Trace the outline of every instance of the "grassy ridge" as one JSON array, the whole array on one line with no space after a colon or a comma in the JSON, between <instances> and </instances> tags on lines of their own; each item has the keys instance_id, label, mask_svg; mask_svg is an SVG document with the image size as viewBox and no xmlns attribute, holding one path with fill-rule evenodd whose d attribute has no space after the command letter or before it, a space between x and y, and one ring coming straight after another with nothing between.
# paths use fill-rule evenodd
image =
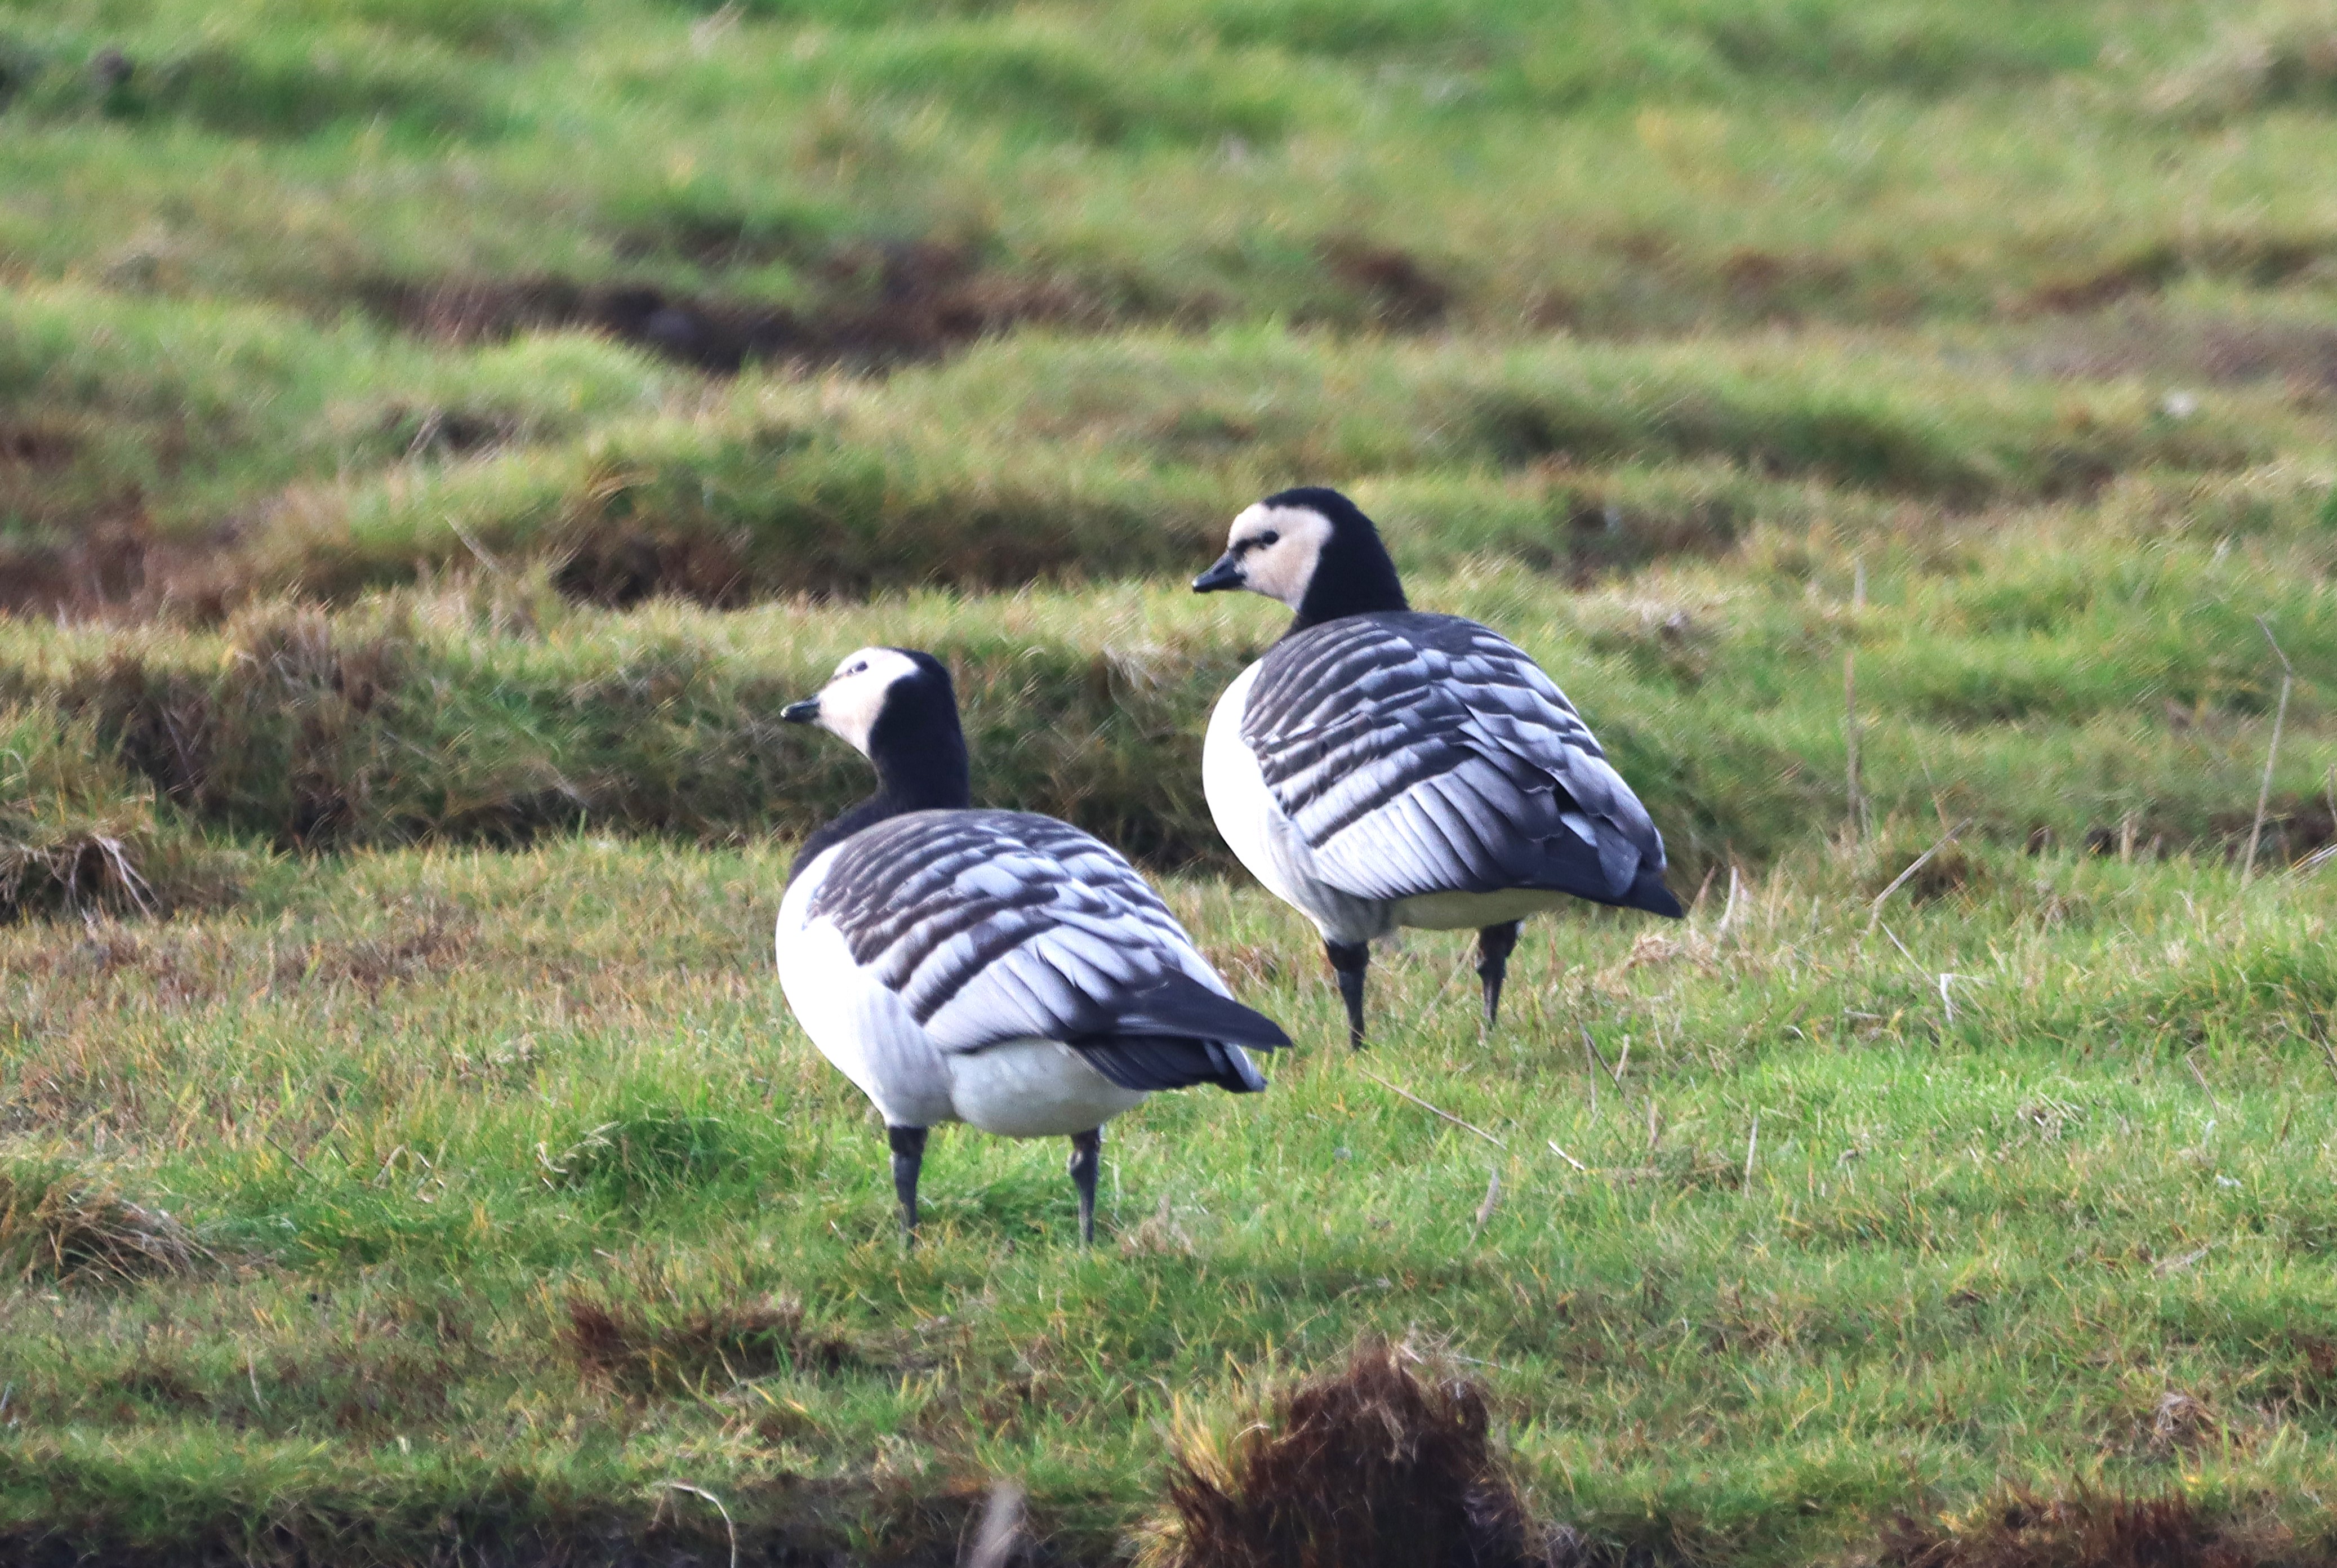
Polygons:
<instances>
[{"instance_id":1,"label":"grassy ridge","mask_svg":"<svg viewBox=\"0 0 2337 1568\"><path fill-rule=\"evenodd\" d=\"M1016 1475L1067 1561L1100 1561L1149 1504L1161 1422L1228 1419L1266 1372L1320 1360L1366 1328L1446 1347L1485 1381L1536 1508L1608 1550L1781 1564L1853 1547L1920 1483L1968 1498L2008 1478L2187 1489L2211 1505L2317 1525L2303 1497L2329 1485L2327 1066L2313 1031L2337 995L2315 885L2167 866L1978 852L1887 912L1895 941L1858 937L1894 857L1823 858L1747 881L1724 931L1716 898L1684 933L1596 915L1549 924L1521 955L1511 1022L1479 1042L1458 940L1417 940L1381 963L1382 1048L1363 1065L1333 1049L1336 1004L1303 925L1253 890L1178 882L1171 900L1250 998L1287 1018L1303 1043L1258 1101L1170 1096L1113 1129L1100 1252L1071 1247L1069 1188L1050 1149L944 1133L928 1166L929 1244L905 1260L892 1235L877 1137L856 1095L808 1049L757 965L785 852L709 854L570 842L523 854L401 853L262 880L241 912L55 942L40 927L0 929L13 1173L64 1172L171 1217L200 1252L124 1289L54 1278L0 1298L0 1370L13 1388L6 1523L37 1526L76 1498L73 1540L183 1549L267 1519L261 1554L338 1540L346 1562L417 1561L448 1522L474 1543L575 1542L649 1523L667 1478L715 1490L757 1544L944 1545L984 1475ZM1498 1149L1363 1077L1361 1066L1486 1130ZM1587 1025L1619 1084L1579 1048Z\"/></svg>"},{"instance_id":2,"label":"grassy ridge","mask_svg":"<svg viewBox=\"0 0 2337 1568\"><path fill-rule=\"evenodd\" d=\"M462 533L502 554L555 554L575 590L620 600L656 587L728 603L790 591L856 592L904 581L1012 587L1033 577L1173 572L1211 548L1232 512L1292 474L1382 491L1424 513L1396 530L1406 565L1433 568L1487 550L1597 570L1680 550L1718 550L1758 521L1807 516L1809 502L1781 481L1836 486L1850 508L1876 493L1959 507L2080 492L2131 470L2231 470L2309 443L2322 421L2272 389L2231 388L2190 419L2168 419L2147 385L2130 380L2078 389L1959 372L1910 347L1703 343L1692 347L1341 347L1319 339L1250 334L1215 339L1014 340L873 388L742 388L728 416L617 433L584 451L530 453L322 498L282 534L285 558L259 567L259 583L330 591L412 570L414 562L467 559ZM1643 515L1633 535L1582 549L1580 519L1616 503Z\"/></svg>"},{"instance_id":3,"label":"grassy ridge","mask_svg":"<svg viewBox=\"0 0 2337 1568\"><path fill-rule=\"evenodd\" d=\"M1217 693L1278 631L1283 614L1266 604L1134 588L985 600L930 594L848 609L791 605L720 615L670 604L620 616L568 603L540 576L481 578L371 599L342 611L263 606L214 632L15 629L0 639L0 697L91 726L93 759L118 758L153 784L179 820L308 850L443 838L512 842L573 824L732 843L805 831L865 791L865 764L775 717L854 648L875 642L940 648L955 667L985 800L1065 815L1157 866L1224 862L1198 789L1198 738ZM1655 813L1687 878L1726 856L1767 861L1849 822L1843 659L1854 658L1864 813L1875 823L1950 823L2006 842L2227 852L2249 833L2281 673L2266 625L2299 670L2268 801L2269 855L2295 857L2330 839L2327 687L2337 648L2324 581L2333 550L2318 484L2270 473L2200 484L2126 487L2107 502L1896 532L1881 518L1863 534L1755 532L1726 561L1684 565L1590 593L1496 562L1414 581L1416 603L1484 618L1540 656L1577 701Z\"/></svg>"},{"instance_id":4,"label":"grassy ridge","mask_svg":"<svg viewBox=\"0 0 2337 1568\"><path fill-rule=\"evenodd\" d=\"M354 324L319 330L256 309L190 310L61 288L23 294L8 304L0 385L25 411L7 430L18 460L0 467L17 602L129 603L203 615L269 592L341 597L435 570L546 561L569 594L621 605L662 591L719 604L925 583L995 588L1050 578L1171 574L1208 553L1233 511L1296 473L1354 487L1385 510L1403 564L1418 570L1493 551L1584 577L1673 554L1722 551L1756 528L1871 517L1893 500L1959 511L2088 496L2120 474L2230 472L2327 440L2326 399L2299 392L2283 321L2101 331L2072 343L2026 332L1702 340L1690 345L1346 343L1271 329L1200 336L1017 337L880 382L750 376L719 393L689 385L611 346L562 336L437 354ZM2196 377L2208 389L2169 404L2168 382Z\"/></svg>"},{"instance_id":5,"label":"grassy ridge","mask_svg":"<svg viewBox=\"0 0 2337 1568\"><path fill-rule=\"evenodd\" d=\"M935 581L973 587L1166 570L1237 503L1297 473L1355 483L1433 477L1440 527L1417 565L1491 547L1546 560L1565 519L1644 499L1652 533L1592 562L1620 566L1804 510L1767 479L1956 502L2077 492L2140 468L2214 469L2326 445L2328 215L2312 205L2327 153L2325 30L2289 9L1793 5L1225 8L1162 1L920 13L862 4L694 10L618 0L548 0L479 20L438 5L277 3L227 15L183 0L0 7L0 173L17 198L0 217L0 568L10 603L218 611L256 591L345 595L487 551L567 563L569 591L617 603L662 589L717 603ZM890 386L758 374L729 394L653 365L899 365L1033 323L1108 340L1014 343ZM2166 394L2205 387L2195 415L2166 417Z\"/></svg>"}]
</instances>

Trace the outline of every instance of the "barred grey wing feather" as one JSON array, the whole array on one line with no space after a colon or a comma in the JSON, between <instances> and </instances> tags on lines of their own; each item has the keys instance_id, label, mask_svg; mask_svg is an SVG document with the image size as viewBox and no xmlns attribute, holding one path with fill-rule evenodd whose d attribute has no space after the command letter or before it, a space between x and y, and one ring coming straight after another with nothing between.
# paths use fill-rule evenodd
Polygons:
<instances>
[{"instance_id":1,"label":"barred grey wing feather","mask_svg":"<svg viewBox=\"0 0 2337 1568\"><path fill-rule=\"evenodd\" d=\"M1073 1041L1103 1070L1117 1037L1133 1031L1158 1035L1160 1000L1188 986L1221 998L1224 1012L1183 1012L1221 1021L1237 1015L1252 1022L1225 1037L1268 1045L1281 1043L1274 1026L1222 996L1222 985L1153 890L1119 855L1086 833L1051 818L1010 812L948 811L909 813L886 820L845 842L808 913L833 921L854 960L898 995L941 1050L964 1054L1015 1038ZM1145 1047L1144 1066L1119 1070L1115 1081L1140 1076L1152 1087L1178 1058L1175 1041L1157 1038ZM1257 1077L1253 1069L1195 1047L1192 1082Z\"/></svg>"},{"instance_id":2,"label":"barred grey wing feather","mask_svg":"<svg viewBox=\"0 0 2337 1568\"><path fill-rule=\"evenodd\" d=\"M1243 717L1242 735L1276 800L1315 854L1317 866L1335 888L1357 897L1389 900L1437 892L1545 887L1605 901L1619 901L1664 864L1660 834L1570 703L1529 657L1489 628L1458 618L1398 611L1345 618L1287 638L1267 655Z\"/></svg>"}]
</instances>

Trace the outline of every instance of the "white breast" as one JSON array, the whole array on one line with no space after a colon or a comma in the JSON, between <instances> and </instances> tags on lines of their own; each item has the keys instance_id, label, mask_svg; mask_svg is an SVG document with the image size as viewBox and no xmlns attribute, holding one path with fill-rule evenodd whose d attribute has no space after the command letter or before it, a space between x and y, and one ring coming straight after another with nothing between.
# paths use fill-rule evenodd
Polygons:
<instances>
[{"instance_id":1,"label":"white breast","mask_svg":"<svg viewBox=\"0 0 2337 1568\"><path fill-rule=\"evenodd\" d=\"M782 901L774 943L781 986L792 1010L816 1047L875 1104L889 1125L923 1126L957 1118L952 1101L950 1066L899 997L856 962L841 933L826 919L807 920L807 912L837 852L831 848L794 881Z\"/></svg>"},{"instance_id":2,"label":"white breast","mask_svg":"<svg viewBox=\"0 0 2337 1568\"><path fill-rule=\"evenodd\" d=\"M1205 739L1203 767L1204 794L1219 833L1242 864L1275 895L1309 916L1328 939L1349 943L1371 940L1393 929L1388 907L1354 898L1325 884L1315 872L1313 852L1269 791L1256 759L1240 735L1243 716L1262 663L1253 663L1228 687L1213 711Z\"/></svg>"}]
</instances>

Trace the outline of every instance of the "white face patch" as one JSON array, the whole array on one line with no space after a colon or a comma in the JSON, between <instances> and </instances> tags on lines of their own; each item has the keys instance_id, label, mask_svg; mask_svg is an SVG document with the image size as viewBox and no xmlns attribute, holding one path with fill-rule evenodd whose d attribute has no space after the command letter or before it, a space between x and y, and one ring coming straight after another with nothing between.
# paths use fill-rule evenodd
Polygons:
<instances>
[{"instance_id":1,"label":"white face patch","mask_svg":"<svg viewBox=\"0 0 2337 1568\"><path fill-rule=\"evenodd\" d=\"M891 648L865 648L846 657L818 696L817 725L841 737L865 755L870 735L894 683L916 673L919 667L906 656Z\"/></svg>"},{"instance_id":2,"label":"white face patch","mask_svg":"<svg viewBox=\"0 0 2337 1568\"><path fill-rule=\"evenodd\" d=\"M1297 609L1304 599L1333 527L1328 520L1312 508L1297 506L1270 507L1259 502L1246 509L1233 521L1227 548L1240 564L1243 587Z\"/></svg>"}]
</instances>

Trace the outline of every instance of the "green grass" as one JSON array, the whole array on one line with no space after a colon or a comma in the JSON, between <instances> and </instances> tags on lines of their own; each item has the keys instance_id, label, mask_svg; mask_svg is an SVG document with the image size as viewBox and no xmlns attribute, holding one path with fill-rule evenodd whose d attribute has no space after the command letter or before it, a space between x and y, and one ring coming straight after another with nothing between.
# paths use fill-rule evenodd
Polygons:
<instances>
[{"instance_id":1,"label":"green grass","mask_svg":"<svg viewBox=\"0 0 2337 1568\"><path fill-rule=\"evenodd\" d=\"M1366 1329L1439 1348L1483 1381L1534 1506L1602 1542L1748 1563L1802 1562L1855 1545L1891 1508L1977 1496L2002 1482L2166 1489L2313 1526L2306 1494L2330 1485L2329 1063L2321 1027L2337 990L2317 884L2172 865L1981 852L1866 936L1868 899L1899 862L1878 852L1809 858L1705 901L1685 930L1595 916L1550 922L1528 941L1504 1028L1481 1042L1458 939L1414 939L1374 969L1379 1049L1347 1057L1311 933L1257 891L1208 881L1172 883L1172 901L1248 998L1288 1020L1300 1041L1265 1096L1160 1098L1112 1129L1099 1251L1080 1253L1058 1149L944 1132L928 1162L926 1245L899 1251L872 1115L801 1037L759 961L785 850L704 854L572 839L522 854L395 853L267 881L238 912L58 940L36 925L0 933L15 1147L180 1218L202 1252L148 1283L34 1287L7 1297L0 1375L13 1388L6 1517L29 1529L79 1495L119 1546L218 1539L266 1488L270 1525L312 1542L366 1523L355 1560L406 1561L445 1510L493 1538L645 1524L666 1479L712 1489L761 1541L875 1529L903 1551L992 1472L1020 1476L1061 1550L1094 1561L1149 1508L1162 1422L1224 1417L1271 1375L1329 1359ZM1364 1076L1364 1068L1482 1129L1463 1132Z\"/></svg>"},{"instance_id":2,"label":"green grass","mask_svg":"<svg viewBox=\"0 0 2337 1568\"><path fill-rule=\"evenodd\" d=\"M2337 27L2302 4L1513 0L743 0L0 2L0 1555L126 1563L599 1563L726 1551L725 1508L747 1560L952 1563L993 1478L1024 1485L1052 1561L1100 1564L1159 1544L1174 1452L1234 1453L1284 1388L1384 1334L1476 1380L1534 1518L1579 1531L1585 1563L1648 1568L2156 1568L2325 1562L2337 1395L2325 848L2336 834ZM872 1116L787 1018L766 947L791 842L865 787L865 764L776 715L863 643L930 647L957 672L982 799L1067 815L1143 862L1238 989L1300 1037L1264 1097L1169 1096L1114 1128L1099 1251L1078 1251L1060 1151L944 1131L928 1166L929 1245L899 1251ZM1200 798L1197 753L1209 704L1284 623L1275 606L1183 591L1242 504L1292 482L1338 483L1383 521L1416 602L1500 626L1571 693L1667 834L1687 928L1581 912L1530 927L1504 1028L1481 1042L1458 940L1415 938L1375 968L1376 1056L1346 1057L1315 939L1230 866ZM2166 1561L2085 1534L2131 1497L2192 1507Z\"/></svg>"},{"instance_id":3,"label":"green grass","mask_svg":"<svg viewBox=\"0 0 2337 1568\"><path fill-rule=\"evenodd\" d=\"M829 263L856 245L911 235L969 246L998 274L1045 279L1105 307L1157 315L1307 316L1362 325L1412 300L1374 268L1340 265L1341 243L1413 257L1462 319L1507 326L1535 314L1605 331L1800 315L1897 320L1914 313L1990 314L2010 297L2115 275L2137 256L2166 252L2140 287L2177 277L2308 278L2330 226L2313 176L2327 153L2318 18L2294 7L2110 4L2063 6L1804 4L1245 5L1137 0L1105 5L768 5L722 13L637 0L552 0L474 19L448 5L283 4L222 13L182 0L10 7L6 16L10 206L0 245L44 277L95 268L130 283L254 294L314 310L352 299L366 278L639 277L675 288L804 302L850 294ZM87 65L108 48L132 67L116 86Z\"/></svg>"}]
</instances>

